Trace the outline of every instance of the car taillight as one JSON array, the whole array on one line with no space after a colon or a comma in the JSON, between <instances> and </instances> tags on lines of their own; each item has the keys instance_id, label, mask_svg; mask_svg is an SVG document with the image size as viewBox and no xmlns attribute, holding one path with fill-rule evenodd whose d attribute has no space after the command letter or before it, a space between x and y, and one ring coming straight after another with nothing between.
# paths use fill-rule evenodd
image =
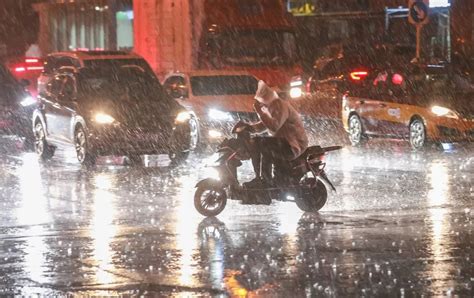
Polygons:
<instances>
[{"instance_id":1,"label":"car taillight","mask_svg":"<svg viewBox=\"0 0 474 298\"><path fill-rule=\"evenodd\" d=\"M25 72L26 70L26 68L24 67L15 67L15 72Z\"/></svg>"},{"instance_id":2,"label":"car taillight","mask_svg":"<svg viewBox=\"0 0 474 298\"><path fill-rule=\"evenodd\" d=\"M27 63L38 63L39 61L39 59L33 58L26 58L25 61Z\"/></svg>"},{"instance_id":3,"label":"car taillight","mask_svg":"<svg viewBox=\"0 0 474 298\"><path fill-rule=\"evenodd\" d=\"M363 80L368 76L368 72L366 71L354 71L350 73L350 75L351 79L355 81L359 81Z\"/></svg>"}]
</instances>

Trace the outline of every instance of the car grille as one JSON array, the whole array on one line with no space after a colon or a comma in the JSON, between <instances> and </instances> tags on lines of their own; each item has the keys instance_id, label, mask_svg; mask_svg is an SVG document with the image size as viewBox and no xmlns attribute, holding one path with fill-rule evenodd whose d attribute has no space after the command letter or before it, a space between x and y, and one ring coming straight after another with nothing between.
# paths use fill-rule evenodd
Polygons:
<instances>
[{"instance_id":1,"label":"car grille","mask_svg":"<svg viewBox=\"0 0 474 298\"><path fill-rule=\"evenodd\" d=\"M165 117L163 116L159 118L147 117L137 117L137 119L127 119L126 123L125 123L128 128L132 131L136 133L146 133L171 131L173 126L174 121L174 117Z\"/></svg>"},{"instance_id":2,"label":"car grille","mask_svg":"<svg viewBox=\"0 0 474 298\"><path fill-rule=\"evenodd\" d=\"M437 127L439 131L442 136L451 137L457 137L461 136L461 135L460 131L454 128L451 128L443 126L437 126Z\"/></svg>"}]
</instances>

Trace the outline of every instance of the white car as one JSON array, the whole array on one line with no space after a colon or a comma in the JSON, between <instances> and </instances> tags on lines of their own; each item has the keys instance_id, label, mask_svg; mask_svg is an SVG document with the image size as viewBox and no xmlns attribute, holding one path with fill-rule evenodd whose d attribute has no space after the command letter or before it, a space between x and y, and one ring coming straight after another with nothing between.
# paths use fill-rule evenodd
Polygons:
<instances>
[{"instance_id":1,"label":"white car","mask_svg":"<svg viewBox=\"0 0 474 298\"><path fill-rule=\"evenodd\" d=\"M231 136L230 130L236 122L240 120L248 122L253 122L258 121L258 116L253 109L254 97L257 88L258 80L252 75L243 71L211 70L199 70L201 71L178 72L169 74L164 78L163 85L168 94L182 105L192 111L195 115L194 122L197 127L196 144L206 145L213 144L217 144L225 138Z\"/></svg>"}]
</instances>

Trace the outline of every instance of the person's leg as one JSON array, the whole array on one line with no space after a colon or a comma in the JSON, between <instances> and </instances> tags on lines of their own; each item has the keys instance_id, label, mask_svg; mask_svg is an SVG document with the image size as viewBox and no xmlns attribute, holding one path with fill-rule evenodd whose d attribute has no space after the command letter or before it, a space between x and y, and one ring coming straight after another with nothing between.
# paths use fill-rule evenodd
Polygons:
<instances>
[{"instance_id":1,"label":"person's leg","mask_svg":"<svg viewBox=\"0 0 474 298\"><path fill-rule=\"evenodd\" d=\"M260 143L261 157L261 166L260 164L261 174L262 178L267 182L272 182L273 178L272 173L272 168L278 165L279 166L283 165L283 163L291 158L292 154L291 148L286 140L280 138L268 137L262 139Z\"/></svg>"},{"instance_id":2,"label":"person's leg","mask_svg":"<svg viewBox=\"0 0 474 298\"><path fill-rule=\"evenodd\" d=\"M260 139L263 139L259 137L255 137L252 141L253 141L253 143L251 147L250 154L253 167L255 173L255 177L256 179L260 179L261 175L261 156L260 143L261 143Z\"/></svg>"}]
</instances>

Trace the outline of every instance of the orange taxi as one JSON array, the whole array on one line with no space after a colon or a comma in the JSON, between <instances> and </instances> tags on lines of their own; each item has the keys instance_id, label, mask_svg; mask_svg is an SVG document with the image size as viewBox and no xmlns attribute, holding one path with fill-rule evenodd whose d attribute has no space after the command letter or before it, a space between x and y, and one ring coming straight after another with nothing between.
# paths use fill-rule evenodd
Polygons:
<instances>
[{"instance_id":1,"label":"orange taxi","mask_svg":"<svg viewBox=\"0 0 474 298\"><path fill-rule=\"evenodd\" d=\"M405 139L409 141L413 149L420 149L430 143L438 143L472 141L474 137L474 85L459 74L447 73L443 67L436 67L432 66L413 72L402 70L383 70L374 72L365 85L359 89L345 95L342 104L342 122L351 142L355 146L365 142L370 137L383 137Z\"/></svg>"}]
</instances>

